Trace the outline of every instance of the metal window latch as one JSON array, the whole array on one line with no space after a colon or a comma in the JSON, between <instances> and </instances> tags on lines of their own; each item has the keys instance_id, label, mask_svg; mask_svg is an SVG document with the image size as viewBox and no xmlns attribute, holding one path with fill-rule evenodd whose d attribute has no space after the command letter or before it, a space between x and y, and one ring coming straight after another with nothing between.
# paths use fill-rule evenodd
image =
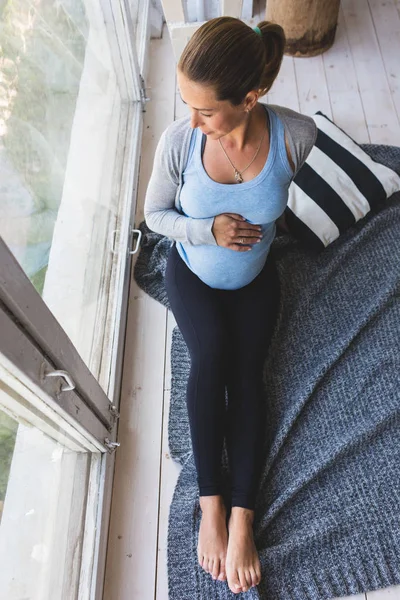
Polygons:
<instances>
[{"instance_id":1,"label":"metal window latch","mask_svg":"<svg viewBox=\"0 0 400 600\"><path fill-rule=\"evenodd\" d=\"M105 438L104 441L104 445L105 445L107 449L109 454L111 454L115 452L116 448L120 446L120 443L110 441L109 438Z\"/></svg>"},{"instance_id":2,"label":"metal window latch","mask_svg":"<svg viewBox=\"0 0 400 600\"><path fill-rule=\"evenodd\" d=\"M119 419L120 415L116 407L113 403L110 403L109 406L109 410L112 415L113 416L115 420Z\"/></svg>"},{"instance_id":3,"label":"metal window latch","mask_svg":"<svg viewBox=\"0 0 400 600\"><path fill-rule=\"evenodd\" d=\"M115 247L115 243L116 233L120 230L116 229L115 229L110 232L109 237L109 246L112 253L113 254L117 256L118 252ZM127 250L130 255L137 253L138 250L140 246L140 242L142 237L142 232L138 229L131 228L131 234L137 234L138 236L136 242L136 246L134 250Z\"/></svg>"},{"instance_id":4,"label":"metal window latch","mask_svg":"<svg viewBox=\"0 0 400 600\"><path fill-rule=\"evenodd\" d=\"M135 254L138 250L140 246L140 242L142 237L142 233L139 229L135 229L131 228L131 233L137 233L138 235L136 246L134 250L130 251L129 250L129 254Z\"/></svg>"},{"instance_id":5,"label":"metal window latch","mask_svg":"<svg viewBox=\"0 0 400 600\"><path fill-rule=\"evenodd\" d=\"M66 380L67 384L67 385L63 387L61 385L61 391L67 391L75 389L75 385L71 377L67 371L63 370L56 370L48 373L44 373L44 377L58 377L56 376L62 377Z\"/></svg>"},{"instance_id":6,"label":"metal window latch","mask_svg":"<svg viewBox=\"0 0 400 600\"><path fill-rule=\"evenodd\" d=\"M114 229L110 232L109 237L109 243L112 254L113 254L115 255L119 253L115 250L115 240L116 234L119 230L118 229Z\"/></svg>"},{"instance_id":7,"label":"metal window latch","mask_svg":"<svg viewBox=\"0 0 400 600\"><path fill-rule=\"evenodd\" d=\"M140 99L142 106L142 112L146 112L145 107L145 103L151 100L151 98L147 97L146 90L149 89L153 89L150 87L145 87L145 82L143 77L140 73Z\"/></svg>"}]
</instances>

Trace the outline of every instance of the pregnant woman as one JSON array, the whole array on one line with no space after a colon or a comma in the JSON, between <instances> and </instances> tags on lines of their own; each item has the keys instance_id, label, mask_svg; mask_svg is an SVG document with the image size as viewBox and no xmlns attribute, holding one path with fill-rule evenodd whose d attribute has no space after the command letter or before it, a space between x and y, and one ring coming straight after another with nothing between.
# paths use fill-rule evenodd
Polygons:
<instances>
[{"instance_id":1,"label":"pregnant woman","mask_svg":"<svg viewBox=\"0 0 400 600\"><path fill-rule=\"evenodd\" d=\"M226 580L232 593L244 592L261 581L261 568L253 537L254 508L262 460L265 402L263 387L263 366L276 322L280 294L278 273L269 250L276 232L275 221L282 216L288 200L288 187L314 145L317 129L313 119L287 108L259 103L258 98L268 92L278 74L283 57L285 38L283 30L278 24L263 21L254 29L233 17L219 17L208 21L195 32L182 53L177 68L177 79L182 100L189 107L190 115L174 121L162 134L156 150L153 169L145 197L145 220L151 230L172 239L166 270L165 283L170 306L190 353L191 367L187 389L187 405L202 515L197 552L200 565L216 579ZM231 478L231 509L229 522L221 491L220 465L225 434ZM228 393L228 408L225 415L225 385Z\"/></svg>"}]
</instances>

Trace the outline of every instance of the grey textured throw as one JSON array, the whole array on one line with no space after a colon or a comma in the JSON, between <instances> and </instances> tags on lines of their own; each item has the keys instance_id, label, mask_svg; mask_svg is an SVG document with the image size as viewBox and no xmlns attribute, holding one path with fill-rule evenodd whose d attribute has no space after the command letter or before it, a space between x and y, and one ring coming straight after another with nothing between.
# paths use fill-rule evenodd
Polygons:
<instances>
[{"instance_id":1,"label":"grey textured throw","mask_svg":"<svg viewBox=\"0 0 400 600\"><path fill-rule=\"evenodd\" d=\"M262 569L262 579L259 586L241 594L232 594L226 582L215 581L197 563L197 544L201 515L185 396L190 360L186 346L178 328L174 328L172 348L172 386L168 433L171 457L182 465L170 509L168 535L168 588L170 600L209 600L247 597L269 600L320 600L351 595L400 583L400 193L395 193L375 211L366 216L318 255L307 251L289 234L277 234L271 247L281 280L281 302L279 315L264 371L266 412L265 429L265 463L256 503L254 533ZM150 231L144 222L139 225L144 235L134 274L137 284L155 299L168 306L163 280L170 240ZM373 158L400 173L400 147L364 144L362 148ZM226 495L229 491L229 473L225 446L222 463Z\"/></svg>"}]
</instances>

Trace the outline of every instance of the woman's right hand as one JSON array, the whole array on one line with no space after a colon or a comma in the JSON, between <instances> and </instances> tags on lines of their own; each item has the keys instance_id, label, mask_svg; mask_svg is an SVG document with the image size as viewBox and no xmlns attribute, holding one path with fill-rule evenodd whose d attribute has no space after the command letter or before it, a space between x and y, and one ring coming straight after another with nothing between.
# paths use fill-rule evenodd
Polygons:
<instances>
[{"instance_id":1,"label":"woman's right hand","mask_svg":"<svg viewBox=\"0 0 400 600\"><path fill-rule=\"evenodd\" d=\"M214 222L212 228L212 232L218 245L229 248L233 250L241 252L250 250L255 243L262 238L262 229L260 225L248 223L241 215L234 213L223 213L214 217Z\"/></svg>"}]
</instances>

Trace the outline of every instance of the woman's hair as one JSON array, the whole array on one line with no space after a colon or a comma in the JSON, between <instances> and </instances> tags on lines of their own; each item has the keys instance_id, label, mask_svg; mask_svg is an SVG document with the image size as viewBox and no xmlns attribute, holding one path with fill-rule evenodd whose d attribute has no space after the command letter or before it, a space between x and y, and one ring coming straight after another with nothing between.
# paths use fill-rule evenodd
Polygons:
<instances>
[{"instance_id":1,"label":"woman's hair","mask_svg":"<svg viewBox=\"0 0 400 600\"><path fill-rule=\"evenodd\" d=\"M252 90L257 90L261 96L265 95L270 89L279 72L283 56L286 40L283 28L278 24L268 21L262 21L257 25L261 31L262 37L242 20L232 17L224 16L211 19L205 23L196 30L184 49L177 65L180 72L191 81L210 86L214 89L217 101L227 100L236 106L242 103L248 92Z\"/></svg>"}]
</instances>

